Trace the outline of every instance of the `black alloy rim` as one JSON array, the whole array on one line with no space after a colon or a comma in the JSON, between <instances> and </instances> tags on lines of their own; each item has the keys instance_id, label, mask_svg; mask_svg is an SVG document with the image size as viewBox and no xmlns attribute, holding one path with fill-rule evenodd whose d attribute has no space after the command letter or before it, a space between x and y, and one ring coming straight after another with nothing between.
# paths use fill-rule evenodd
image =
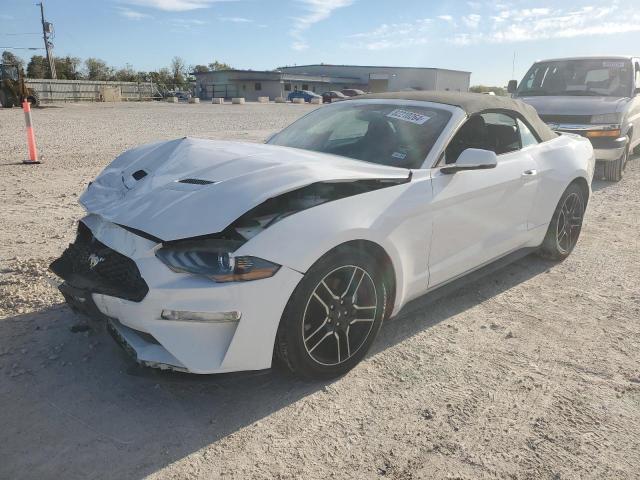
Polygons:
<instances>
[{"instance_id":1,"label":"black alloy rim","mask_svg":"<svg viewBox=\"0 0 640 480\"><path fill-rule=\"evenodd\" d=\"M567 254L572 250L576 243L580 233L584 214L584 207L581 197L576 193L572 193L565 198L558 216L556 232L557 245L562 254Z\"/></svg>"},{"instance_id":2,"label":"black alloy rim","mask_svg":"<svg viewBox=\"0 0 640 480\"><path fill-rule=\"evenodd\" d=\"M326 275L315 287L305 306L302 327L303 343L308 354L316 362L325 366L333 366L346 362L356 354L364 344L372 331L378 308L378 299L375 284L370 274L362 268L354 265L347 265L335 269Z\"/></svg>"}]
</instances>

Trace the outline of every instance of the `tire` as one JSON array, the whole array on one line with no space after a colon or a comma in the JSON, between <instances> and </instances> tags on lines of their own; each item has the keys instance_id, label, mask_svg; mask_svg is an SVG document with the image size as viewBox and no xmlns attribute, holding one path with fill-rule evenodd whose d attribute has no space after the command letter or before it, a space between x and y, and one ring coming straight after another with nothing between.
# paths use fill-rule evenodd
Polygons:
<instances>
[{"instance_id":1,"label":"tire","mask_svg":"<svg viewBox=\"0 0 640 480\"><path fill-rule=\"evenodd\" d=\"M388 288L384 283L375 258L363 251L351 247L333 253L329 253L310 268L293 293L283 313L276 337L275 355L293 374L310 379L327 379L345 374L362 360L372 345L384 319Z\"/></svg>"},{"instance_id":2,"label":"tire","mask_svg":"<svg viewBox=\"0 0 640 480\"><path fill-rule=\"evenodd\" d=\"M633 150L634 154L636 155L640 155L640 145L637 145Z\"/></svg>"},{"instance_id":3,"label":"tire","mask_svg":"<svg viewBox=\"0 0 640 480\"><path fill-rule=\"evenodd\" d=\"M40 105L40 98L39 93L32 89L27 97L27 101L31 104L32 107L39 107Z\"/></svg>"},{"instance_id":4,"label":"tire","mask_svg":"<svg viewBox=\"0 0 640 480\"><path fill-rule=\"evenodd\" d=\"M584 214L587 203L587 199L583 190L578 184L573 183L566 189L556 207L543 242L538 253L543 258L552 260L561 261L568 257L573 250L578 240L581 231ZM565 223L568 219L571 223Z\"/></svg>"},{"instance_id":5,"label":"tire","mask_svg":"<svg viewBox=\"0 0 640 480\"><path fill-rule=\"evenodd\" d=\"M603 170L605 180L612 181L616 182L621 180L623 175L624 170L629 154L629 148L627 147L625 151L621 157L617 160L612 162L605 162Z\"/></svg>"}]
</instances>

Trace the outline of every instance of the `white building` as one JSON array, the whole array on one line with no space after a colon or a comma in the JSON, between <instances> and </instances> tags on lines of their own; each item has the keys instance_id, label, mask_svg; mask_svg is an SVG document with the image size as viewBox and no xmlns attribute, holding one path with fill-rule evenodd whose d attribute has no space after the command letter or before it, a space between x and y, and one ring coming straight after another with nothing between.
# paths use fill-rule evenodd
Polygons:
<instances>
[{"instance_id":1,"label":"white building","mask_svg":"<svg viewBox=\"0 0 640 480\"><path fill-rule=\"evenodd\" d=\"M470 84L470 72L435 68L368 66L343 65L311 64L307 65L278 68L282 72L290 74L299 74L357 78L361 85L366 85L364 90L376 93L390 91L400 91L409 89L416 90L427 90L468 91Z\"/></svg>"},{"instance_id":2,"label":"white building","mask_svg":"<svg viewBox=\"0 0 640 480\"><path fill-rule=\"evenodd\" d=\"M379 92L409 90L436 90L469 91L470 72L432 68L332 65L317 64L300 66L284 67L272 71L230 70L196 73L196 95L202 99L242 97L249 101L254 101L262 95L273 99L279 96L286 97L292 90L309 90L319 94L332 90L340 90L344 88L355 88L370 92Z\"/></svg>"}]
</instances>

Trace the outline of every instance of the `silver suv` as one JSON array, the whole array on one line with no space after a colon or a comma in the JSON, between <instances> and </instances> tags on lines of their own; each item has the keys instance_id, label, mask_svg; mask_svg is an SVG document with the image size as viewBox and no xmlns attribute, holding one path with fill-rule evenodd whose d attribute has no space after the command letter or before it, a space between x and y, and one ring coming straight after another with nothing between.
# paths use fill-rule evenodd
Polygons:
<instances>
[{"instance_id":1,"label":"silver suv","mask_svg":"<svg viewBox=\"0 0 640 480\"><path fill-rule=\"evenodd\" d=\"M545 60L534 63L518 86L515 80L509 81L509 92L521 100L533 106L544 121L554 130L573 133L589 138L593 145L598 163L602 163L604 176L607 180L616 181L621 179L630 151L634 149L640 154L640 58L625 56L608 56L604 57L581 57Z\"/></svg>"}]
</instances>

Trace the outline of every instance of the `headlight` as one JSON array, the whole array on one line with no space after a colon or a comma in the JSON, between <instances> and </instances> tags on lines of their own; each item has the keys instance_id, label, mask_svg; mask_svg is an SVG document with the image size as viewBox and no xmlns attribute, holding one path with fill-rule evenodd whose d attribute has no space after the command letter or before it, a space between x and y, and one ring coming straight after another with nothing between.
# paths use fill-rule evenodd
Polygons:
<instances>
[{"instance_id":1,"label":"headlight","mask_svg":"<svg viewBox=\"0 0 640 480\"><path fill-rule=\"evenodd\" d=\"M605 114L592 115L591 119L591 124L616 124L620 123L620 113L609 113Z\"/></svg>"},{"instance_id":2,"label":"headlight","mask_svg":"<svg viewBox=\"0 0 640 480\"><path fill-rule=\"evenodd\" d=\"M171 269L177 272L190 273L205 276L217 282L247 281L272 277L281 266L256 257L246 256L234 256L233 252L240 246L239 242L211 240L184 242L179 245L163 247L156 251L156 256Z\"/></svg>"}]
</instances>

